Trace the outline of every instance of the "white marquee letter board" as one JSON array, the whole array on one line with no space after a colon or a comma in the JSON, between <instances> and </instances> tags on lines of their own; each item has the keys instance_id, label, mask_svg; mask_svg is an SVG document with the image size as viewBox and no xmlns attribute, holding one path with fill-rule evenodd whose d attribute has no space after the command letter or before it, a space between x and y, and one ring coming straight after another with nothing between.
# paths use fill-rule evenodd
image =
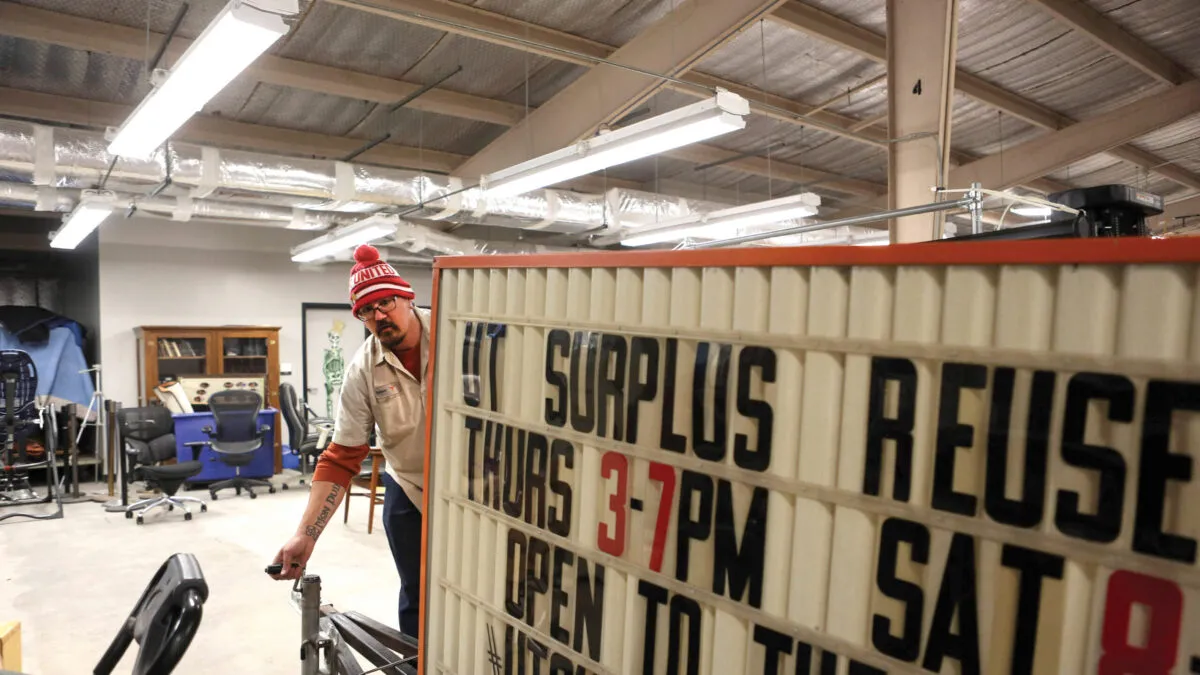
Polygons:
<instances>
[{"instance_id":1,"label":"white marquee letter board","mask_svg":"<svg viewBox=\"0 0 1200 675\"><path fill-rule=\"evenodd\" d=\"M445 258L435 268L436 355L427 485L421 670L466 675L526 673L787 674L950 673L1200 673L1200 241L1108 239L865 247Z\"/></svg>"}]
</instances>

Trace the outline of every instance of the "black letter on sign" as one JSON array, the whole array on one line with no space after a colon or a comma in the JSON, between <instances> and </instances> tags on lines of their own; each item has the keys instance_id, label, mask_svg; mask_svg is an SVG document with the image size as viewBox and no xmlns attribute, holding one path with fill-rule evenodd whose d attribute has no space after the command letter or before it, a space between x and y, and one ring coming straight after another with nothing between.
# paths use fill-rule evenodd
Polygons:
<instances>
[{"instance_id":1,"label":"black letter on sign","mask_svg":"<svg viewBox=\"0 0 1200 675\"><path fill-rule=\"evenodd\" d=\"M465 425L468 431L468 500L475 501L475 483L477 479L476 468L476 448L477 432L483 429L483 420L469 416L465 416Z\"/></svg>"},{"instance_id":2,"label":"black letter on sign","mask_svg":"<svg viewBox=\"0 0 1200 675\"><path fill-rule=\"evenodd\" d=\"M573 648L576 652L583 653L584 634L587 634L587 655L594 660L599 660L602 635L604 606L604 580L605 568L600 563L594 563L594 584L588 572L588 561L580 556L578 564L576 611L574 625L574 639Z\"/></svg>"},{"instance_id":3,"label":"black letter on sign","mask_svg":"<svg viewBox=\"0 0 1200 675\"><path fill-rule=\"evenodd\" d=\"M626 343L622 336L606 334L601 339L600 358L597 435L602 438L607 437L609 422L609 401L612 400L612 422L613 428L612 439L622 442L624 422L624 398L626 367ZM609 375L613 368L615 360L615 374Z\"/></svg>"},{"instance_id":4,"label":"black letter on sign","mask_svg":"<svg viewBox=\"0 0 1200 675\"><path fill-rule=\"evenodd\" d=\"M505 628L506 643L505 650L505 675L524 675L526 671L526 637L524 633L517 630L509 623ZM514 659L514 643L516 655Z\"/></svg>"},{"instance_id":5,"label":"black letter on sign","mask_svg":"<svg viewBox=\"0 0 1200 675\"><path fill-rule=\"evenodd\" d=\"M464 337L462 359L463 400L468 406L475 407L480 406L481 387L479 366L484 324L480 323L467 322Z\"/></svg>"},{"instance_id":6,"label":"black letter on sign","mask_svg":"<svg viewBox=\"0 0 1200 675\"><path fill-rule=\"evenodd\" d=\"M573 665L567 657L561 653L555 652L550 659L550 675L572 675L573 671Z\"/></svg>"},{"instance_id":7,"label":"black letter on sign","mask_svg":"<svg viewBox=\"0 0 1200 675\"><path fill-rule=\"evenodd\" d=\"M530 536L528 540L527 573L527 586L525 623L533 627L536 612L537 594L545 595L549 592L549 576L551 557L549 544L538 537Z\"/></svg>"},{"instance_id":8,"label":"black letter on sign","mask_svg":"<svg viewBox=\"0 0 1200 675\"><path fill-rule=\"evenodd\" d=\"M587 333L587 341L586 373L581 373L580 368L581 351L583 348L584 332L576 332L573 339L570 363L571 376L570 381L571 424L574 429L582 433L591 433L595 426L596 362L599 334L595 333ZM582 410L579 404L579 389L581 382L584 388L584 396Z\"/></svg>"},{"instance_id":9,"label":"black letter on sign","mask_svg":"<svg viewBox=\"0 0 1200 675\"><path fill-rule=\"evenodd\" d=\"M659 359L659 344L656 338L634 337L632 343L629 367L629 393L627 401L627 427L625 437L627 442L633 444L637 443L637 434L639 414L639 403L653 401L657 394ZM641 378L643 359L645 363L645 379Z\"/></svg>"},{"instance_id":10,"label":"black letter on sign","mask_svg":"<svg viewBox=\"0 0 1200 675\"><path fill-rule=\"evenodd\" d=\"M781 654L791 654L793 641L790 636L782 634L763 626L754 624L753 639L764 647L764 664L763 675L777 675L779 668L779 659Z\"/></svg>"},{"instance_id":11,"label":"black letter on sign","mask_svg":"<svg viewBox=\"0 0 1200 675\"><path fill-rule=\"evenodd\" d=\"M501 339L505 336L506 330L506 324L488 324L490 344L489 359L489 392L490 406L492 411L498 411L499 405L499 397L497 391L498 351Z\"/></svg>"},{"instance_id":12,"label":"black letter on sign","mask_svg":"<svg viewBox=\"0 0 1200 675\"><path fill-rule=\"evenodd\" d=\"M677 338L666 338L666 366L663 386L664 396L662 406L662 420L660 440L660 448L682 454L686 449L686 437L674 432L674 415L676 388Z\"/></svg>"},{"instance_id":13,"label":"black letter on sign","mask_svg":"<svg viewBox=\"0 0 1200 675\"><path fill-rule=\"evenodd\" d=\"M638 588L639 594L646 598L646 608L644 636L644 649L642 673L654 673L654 667L656 644L657 619L659 607L668 601L668 592L664 589L649 581L639 579Z\"/></svg>"},{"instance_id":14,"label":"black letter on sign","mask_svg":"<svg viewBox=\"0 0 1200 675\"><path fill-rule=\"evenodd\" d=\"M726 577L729 582L729 598L739 601L746 601L747 586L749 590L748 604L756 608L761 608L768 492L765 488L755 486L744 530L740 550L737 543L733 509L732 484L727 480L719 479L717 483L717 495L714 532L716 537L713 582L713 592L719 595L725 595Z\"/></svg>"},{"instance_id":15,"label":"black letter on sign","mask_svg":"<svg viewBox=\"0 0 1200 675\"><path fill-rule=\"evenodd\" d=\"M524 491L525 497L524 512L524 521L541 529L545 529L546 509L547 440L545 436L539 433L530 431L527 435L526 450L526 472Z\"/></svg>"},{"instance_id":16,"label":"black letter on sign","mask_svg":"<svg viewBox=\"0 0 1200 675\"><path fill-rule=\"evenodd\" d=\"M483 454L483 481L484 485L483 498L483 503L496 511L500 510L500 470L502 451L503 426L491 421L485 421L485 428Z\"/></svg>"},{"instance_id":17,"label":"black letter on sign","mask_svg":"<svg viewBox=\"0 0 1200 675\"><path fill-rule=\"evenodd\" d=\"M526 586L525 568L526 564L526 536L519 530L514 528L509 530L507 544L506 585L506 610L510 615L519 619L524 618L524 613Z\"/></svg>"},{"instance_id":18,"label":"black letter on sign","mask_svg":"<svg viewBox=\"0 0 1200 675\"><path fill-rule=\"evenodd\" d=\"M712 528L713 490L712 478L708 475L696 473L688 470L682 470L677 532L676 579L687 582L688 577L690 546L690 540L705 541L710 537ZM692 520L692 505L694 496L699 496L698 520Z\"/></svg>"},{"instance_id":19,"label":"black letter on sign","mask_svg":"<svg viewBox=\"0 0 1200 675\"><path fill-rule=\"evenodd\" d=\"M569 470L573 468L573 446L570 442L560 439L555 439L551 446L550 475L550 491L561 497L562 501L561 511L555 504L549 507L548 529L554 534L564 537L569 536L570 532L572 501L572 492L571 485L560 478L559 457L562 457L562 469Z\"/></svg>"},{"instance_id":20,"label":"black letter on sign","mask_svg":"<svg viewBox=\"0 0 1200 675\"><path fill-rule=\"evenodd\" d=\"M971 536L955 532L952 539L937 603L931 623L925 656L922 667L931 672L941 672L943 659L948 656L959 661L961 675L980 675L979 646L974 540ZM950 633L956 611L958 619L959 634Z\"/></svg>"},{"instance_id":21,"label":"black letter on sign","mask_svg":"<svg viewBox=\"0 0 1200 675\"><path fill-rule=\"evenodd\" d=\"M553 554L553 582L550 600L550 636L564 645L570 645L570 633L561 626L561 614L568 602L568 594L563 588L563 582L566 578L564 567L569 571L574 561L574 554L569 550L562 547L555 547Z\"/></svg>"},{"instance_id":22,"label":"black letter on sign","mask_svg":"<svg viewBox=\"0 0 1200 675\"><path fill-rule=\"evenodd\" d=\"M811 671L813 649L811 645L802 641L797 641L796 646L795 675L810 675Z\"/></svg>"},{"instance_id":23,"label":"black letter on sign","mask_svg":"<svg viewBox=\"0 0 1200 675\"><path fill-rule=\"evenodd\" d=\"M686 667L686 675L698 675L700 659L701 611L697 601L683 595L676 595L671 598L670 608L667 675L678 675L679 671L681 634L683 617L686 616L688 621Z\"/></svg>"},{"instance_id":24,"label":"black letter on sign","mask_svg":"<svg viewBox=\"0 0 1200 675\"><path fill-rule=\"evenodd\" d=\"M977 498L973 495L955 492L953 486L957 448L973 446L974 427L959 422L959 407L961 390L965 388L984 389L987 383L987 367L980 365L952 363L945 363L943 368L941 397L939 411L932 498L931 505L936 509L966 515L975 515Z\"/></svg>"},{"instance_id":25,"label":"black letter on sign","mask_svg":"<svg viewBox=\"0 0 1200 675\"><path fill-rule=\"evenodd\" d=\"M1019 570L1021 574L1017 612L1015 621L1011 671L1012 675L1032 674L1036 645L1043 577L1063 578L1064 559L1059 556L1011 545L1004 545L1001 561L1004 566Z\"/></svg>"},{"instance_id":26,"label":"black letter on sign","mask_svg":"<svg viewBox=\"0 0 1200 675\"><path fill-rule=\"evenodd\" d=\"M1022 481L1021 499L1012 501L1004 495L1007 479L1009 434L1015 373L1014 368L996 368L994 375L985 478L985 509L988 515L997 522L1013 526L1031 528L1041 522L1044 510L1048 439L1056 374L1049 371L1038 371L1034 373L1031 389Z\"/></svg>"},{"instance_id":27,"label":"black letter on sign","mask_svg":"<svg viewBox=\"0 0 1200 675\"><path fill-rule=\"evenodd\" d=\"M1188 455L1169 452L1172 415L1175 410L1200 411L1200 385L1182 382L1150 381L1147 391L1139 474L1135 526L1132 546L1135 551L1191 564L1196 560L1197 542L1191 538L1165 533L1162 527L1166 501L1166 481L1171 480L1186 482L1192 479L1192 458Z\"/></svg>"},{"instance_id":28,"label":"black letter on sign","mask_svg":"<svg viewBox=\"0 0 1200 675\"><path fill-rule=\"evenodd\" d=\"M916 662L920 654L923 610L923 591L919 585L898 578L896 574L900 542L907 542L911 548L911 558L915 563L926 564L929 556L930 536L928 529L922 524L897 518L889 518L884 522L880 532L880 544L877 568L877 586L883 595L903 602L905 606L903 633L898 637L891 633L892 620L887 617L875 614L872 623L872 644L879 652L904 661Z\"/></svg>"},{"instance_id":29,"label":"black letter on sign","mask_svg":"<svg viewBox=\"0 0 1200 675\"><path fill-rule=\"evenodd\" d=\"M513 438L514 427L509 426L504 429L504 465L502 477L504 482L503 495L503 507L506 514L514 518L520 518L523 504L523 487L525 472L525 448L527 432L523 429L518 430L516 444Z\"/></svg>"},{"instance_id":30,"label":"black letter on sign","mask_svg":"<svg viewBox=\"0 0 1200 675\"><path fill-rule=\"evenodd\" d=\"M1070 536L1097 542L1113 542L1118 536L1121 528L1126 470L1125 461L1119 452L1111 448L1086 444L1085 440L1089 403L1093 399L1108 400L1108 419L1127 423L1133 420L1135 392L1132 382L1123 376L1088 373L1078 373L1070 380L1064 414L1061 455L1064 461L1073 466L1100 471L1097 514L1081 513L1080 495L1076 492L1060 490L1057 496L1056 525L1061 532Z\"/></svg>"},{"instance_id":31,"label":"black letter on sign","mask_svg":"<svg viewBox=\"0 0 1200 675\"><path fill-rule=\"evenodd\" d=\"M545 374L546 382L558 389L557 400L549 397L545 399L545 419L547 423L553 426L561 427L565 425L568 411L568 379L566 374L555 369L555 354L556 348L563 358L569 357L570 347L570 334L560 329L552 329L547 337L547 344L545 364Z\"/></svg>"},{"instance_id":32,"label":"black letter on sign","mask_svg":"<svg viewBox=\"0 0 1200 675\"><path fill-rule=\"evenodd\" d=\"M761 378L764 383L775 382L776 372L776 355L773 350L761 347L747 346L739 354L737 393L737 409L739 413L748 418L757 420L757 439L754 450L750 450L747 436L740 433L736 434L734 440L734 460L736 465L743 469L762 472L769 468L771 458L773 423L773 411L767 402L751 398L750 372L755 366L762 370Z\"/></svg>"},{"instance_id":33,"label":"black letter on sign","mask_svg":"<svg viewBox=\"0 0 1200 675\"><path fill-rule=\"evenodd\" d=\"M699 342L695 359L692 398L692 431L694 452L697 457L718 463L724 459L726 451L728 396L728 377L732 345L724 344L718 346L718 357L716 377L713 386L715 397L713 408L714 436L710 441L705 435L706 419L705 411L708 388L707 374L709 349L712 345L707 342Z\"/></svg>"},{"instance_id":34,"label":"black letter on sign","mask_svg":"<svg viewBox=\"0 0 1200 675\"><path fill-rule=\"evenodd\" d=\"M863 489L864 494L880 496L883 467L884 439L889 439L895 442L896 453L893 492L893 499L906 502L910 499L913 443L912 434L915 417L915 399L917 391L917 374L913 363L909 359L873 357L870 382L867 439ZM899 384L897 418L885 418L885 401L888 381L895 381Z\"/></svg>"}]
</instances>

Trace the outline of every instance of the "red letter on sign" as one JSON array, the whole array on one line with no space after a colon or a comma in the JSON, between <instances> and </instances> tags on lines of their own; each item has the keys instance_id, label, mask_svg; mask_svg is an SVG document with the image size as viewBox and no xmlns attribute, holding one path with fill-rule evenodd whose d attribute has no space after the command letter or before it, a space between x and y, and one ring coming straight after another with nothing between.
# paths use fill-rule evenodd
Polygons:
<instances>
[{"instance_id":1,"label":"red letter on sign","mask_svg":"<svg viewBox=\"0 0 1200 675\"><path fill-rule=\"evenodd\" d=\"M650 562L650 568L656 572L661 572L664 547L670 518L676 481L674 468L666 464L651 461L649 469L649 478L662 484L662 489Z\"/></svg>"},{"instance_id":2,"label":"red letter on sign","mask_svg":"<svg viewBox=\"0 0 1200 675\"><path fill-rule=\"evenodd\" d=\"M609 507L615 518L615 532L610 531L608 524L603 522L599 523L598 546L602 552L618 557L623 554L626 532L626 510L628 483L627 473L628 463L626 456L617 452L606 452L602 458L601 476L607 480L615 471L617 478L617 491L609 497Z\"/></svg>"},{"instance_id":3,"label":"red letter on sign","mask_svg":"<svg viewBox=\"0 0 1200 675\"><path fill-rule=\"evenodd\" d=\"M1102 655L1099 662L1098 675L1167 675L1175 661L1179 645L1183 597L1178 585L1171 581L1120 569L1111 575L1108 584L1104 623L1102 630ZM1140 604L1148 607L1150 615L1146 629L1147 639L1144 647L1129 644L1128 638L1133 604Z\"/></svg>"}]
</instances>

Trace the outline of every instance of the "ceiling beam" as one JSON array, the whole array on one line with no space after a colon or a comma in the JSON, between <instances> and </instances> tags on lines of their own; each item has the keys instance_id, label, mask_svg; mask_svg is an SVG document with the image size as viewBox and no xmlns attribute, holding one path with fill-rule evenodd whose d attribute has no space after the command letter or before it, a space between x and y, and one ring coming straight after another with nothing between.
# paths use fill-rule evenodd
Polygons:
<instances>
[{"instance_id":1,"label":"ceiling beam","mask_svg":"<svg viewBox=\"0 0 1200 675\"><path fill-rule=\"evenodd\" d=\"M139 61L144 59L147 36L144 30L3 1L0 5L0 34ZM265 83L380 103L395 103L419 89L423 85L378 76L268 55L263 55L241 75ZM435 87L406 105L413 109L508 126L515 124L525 115L523 106ZM191 44L191 40L175 37L163 57L173 61ZM151 32L149 39L159 44L165 36Z\"/></svg>"},{"instance_id":2,"label":"ceiling beam","mask_svg":"<svg viewBox=\"0 0 1200 675\"><path fill-rule=\"evenodd\" d=\"M1147 97L1063 129L1016 146L1005 152L1003 157L993 155L951 170L947 182L947 188L965 188L978 181L985 188L1004 189L1047 174L1086 157L1107 151L1127 141L1200 112L1200 80L1194 80L1158 95Z\"/></svg>"},{"instance_id":3,"label":"ceiling beam","mask_svg":"<svg viewBox=\"0 0 1200 675\"><path fill-rule=\"evenodd\" d=\"M616 52L617 47L447 0L324 0L330 3L507 47L590 68L600 60L608 59ZM678 77L682 82L667 82L666 87L693 97L704 98L718 86L748 98L752 112L792 124L806 125L858 142L884 147L888 136L883 130L872 128L852 129L862 124L862 120L829 111L820 111L809 116L813 106L763 92L755 88L693 70Z\"/></svg>"},{"instance_id":4,"label":"ceiling beam","mask_svg":"<svg viewBox=\"0 0 1200 675\"><path fill-rule=\"evenodd\" d=\"M1194 78L1187 70L1124 29L1112 20L1078 0L1028 0L1091 40L1097 45L1131 64L1157 80L1170 85L1178 85Z\"/></svg>"},{"instance_id":5,"label":"ceiling beam","mask_svg":"<svg viewBox=\"0 0 1200 675\"><path fill-rule=\"evenodd\" d=\"M456 170L457 175L474 178L565 147L596 132L598 128L627 114L662 88L664 80L625 68L603 65L592 68L530 113L527 117L484 148ZM685 0L668 14L644 30L610 56L608 60L647 72L675 77L688 71L699 61L785 0Z\"/></svg>"},{"instance_id":6,"label":"ceiling beam","mask_svg":"<svg viewBox=\"0 0 1200 675\"><path fill-rule=\"evenodd\" d=\"M887 44L886 37L798 0L791 0L771 14L772 20L854 52L873 61L886 64ZM1037 126L1055 131L1076 124L1075 120L1018 95L959 68L954 76L956 89L979 101ZM1191 186L1200 181L1200 176L1185 170L1133 146L1118 146L1109 150L1110 154L1183 185ZM1030 0L1036 2L1073 2L1073 0Z\"/></svg>"}]
</instances>

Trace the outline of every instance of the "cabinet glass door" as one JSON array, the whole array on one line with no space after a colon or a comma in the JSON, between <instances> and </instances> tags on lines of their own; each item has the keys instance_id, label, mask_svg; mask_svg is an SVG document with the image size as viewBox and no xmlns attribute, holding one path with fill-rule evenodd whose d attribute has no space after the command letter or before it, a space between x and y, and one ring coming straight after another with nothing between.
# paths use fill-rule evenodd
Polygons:
<instances>
[{"instance_id":1,"label":"cabinet glass door","mask_svg":"<svg viewBox=\"0 0 1200 675\"><path fill-rule=\"evenodd\" d=\"M224 374L235 375L254 375L265 376L268 372L268 338L248 337L241 337L235 338L225 337L222 341L222 359L224 366Z\"/></svg>"},{"instance_id":2,"label":"cabinet glass door","mask_svg":"<svg viewBox=\"0 0 1200 675\"><path fill-rule=\"evenodd\" d=\"M179 377L205 374L207 370L207 339L202 337L162 337L157 340L158 370L160 379L170 376Z\"/></svg>"}]
</instances>

